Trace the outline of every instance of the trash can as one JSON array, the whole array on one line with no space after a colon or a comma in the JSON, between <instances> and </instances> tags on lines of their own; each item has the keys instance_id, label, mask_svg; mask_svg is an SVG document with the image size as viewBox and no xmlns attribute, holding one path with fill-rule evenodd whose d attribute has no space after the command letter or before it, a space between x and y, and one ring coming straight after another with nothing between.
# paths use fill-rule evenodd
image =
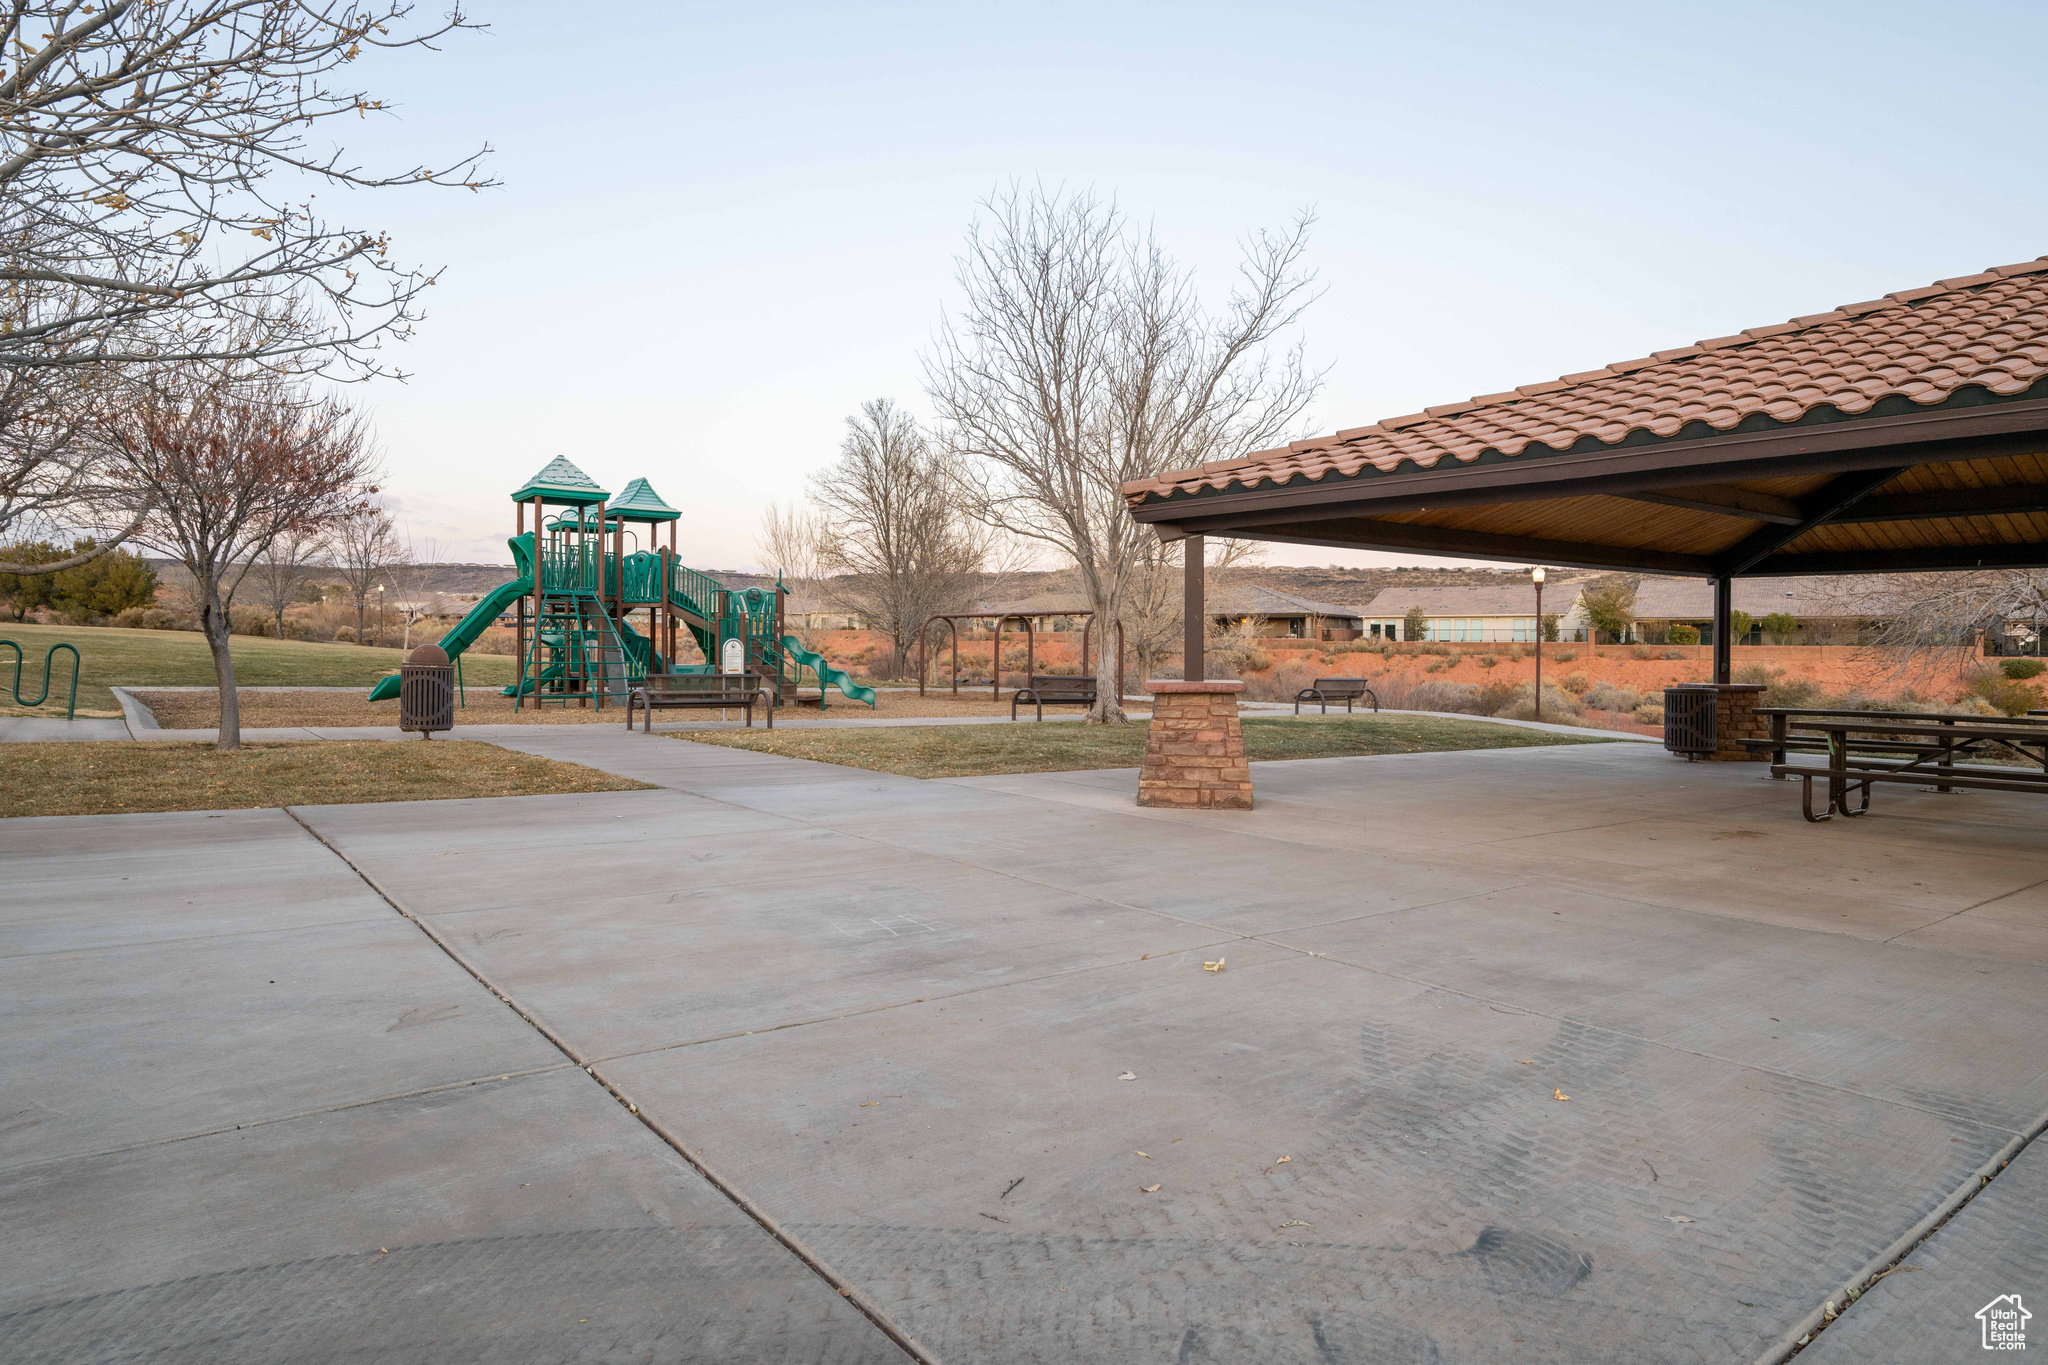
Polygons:
<instances>
[{"instance_id":1,"label":"trash can","mask_svg":"<svg viewBox=\"0 0 2048 1365\"><path fill-rule=\"evenodd\" d=\"M1672 753L1686 756L1689 760L1714 754L1717 748L1716 717L1719 689L1711 684L1682 684L1664 689L1664 747Z\"/></svg>"},{"instance_id":2,"label":"trash can","mask_svg":"<svg viewBox=\"0 0 2048 1365\"><path fill-rule=\"evenodd\" d=\"M420 733L422 739L430 739L432 732L452 730L455 695L455 669L445 652L435 645L422 645L411 652L400 669L400 727L402 731Z\"/></svg>"}]
</instances>

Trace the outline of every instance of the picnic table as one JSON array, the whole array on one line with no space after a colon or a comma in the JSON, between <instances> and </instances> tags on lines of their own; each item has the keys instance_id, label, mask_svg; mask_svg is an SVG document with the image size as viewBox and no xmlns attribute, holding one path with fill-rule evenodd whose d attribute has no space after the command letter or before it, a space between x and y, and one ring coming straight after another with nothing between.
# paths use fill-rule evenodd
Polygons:
<instances>
[{"instance_id":1,"label":"picnic table","mask_svg":"<svg viewBox=\"0 0 2048 1365\"><path fill-rule=\"evenodd\" d=\"M1757 715L1770 718L1770 739L1744 742L1751 748L1768 747L1773 778L1796 778L1802 782L1802 815L1811 822L1868 813L1872 788L1880 782L1926 785L1941 793L1962 789L2048 793L2048 718L1801 708L1759 708ZM1827 782L1827 809L1821 814L1814 812L1813 785L1817 778ZM1792 754L1824 755L1825 765L1791 762ZM1960 761L2003 755L2009 760L2000 764ZM1850 808L1849 789L1860 788L1860 804Z\"/></svg>"}]
</instances>

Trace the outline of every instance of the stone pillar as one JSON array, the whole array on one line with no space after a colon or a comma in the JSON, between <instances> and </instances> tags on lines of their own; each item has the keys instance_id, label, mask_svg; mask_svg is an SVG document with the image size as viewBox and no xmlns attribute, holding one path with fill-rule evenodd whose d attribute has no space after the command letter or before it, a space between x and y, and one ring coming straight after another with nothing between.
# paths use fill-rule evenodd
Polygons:
<instances>
[{"instance_id":1,"label":"stone pillar","mask_svg":"<svg viewBox=\"0 0 2048 1365\"><path fill-rule=\"evenodd\" d=\"M1755 715L1764 686L1760 684L1739 684L1723 683L1716 687L1716 749L1712 757L1715 761L1770 761L1768 752L1752 752L1742 747L1740 740L1769 738L1769 726Z\"/></svg>"},{"instance_id":2,"label":"stone pillar","mask_svg":"<svg viewBox=\"0 0 2048 1365\"><path fill-rule=\"evenodd\" d=\"M1241 681L1150 680L1143 685L1155 704L1139 784L1138 805L1153 807L1242 810L1252 809L1253 797L1238 714L1237 695L1245 687Z\"/></svg>"}]
</instances>

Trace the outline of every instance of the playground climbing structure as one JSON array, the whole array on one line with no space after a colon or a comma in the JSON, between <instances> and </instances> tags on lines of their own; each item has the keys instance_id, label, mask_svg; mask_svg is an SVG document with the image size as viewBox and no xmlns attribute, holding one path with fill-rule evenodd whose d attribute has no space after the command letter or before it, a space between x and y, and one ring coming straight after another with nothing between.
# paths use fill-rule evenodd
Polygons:
<instances>
[{"instance_id":1,"label":"playground climbing structure","mask_svg":"<svg viewBox=\"0 0 2048 1365\"><path fill-rule=\"evenodd\" d=\"M785 587L735 589L681 563L675 542L681 511L666 504L645 479L635 478L616 499L565 458L556 458L512 495L517 509L515 536L509 542L519 576L491 591L439 643L453 660L510 609L520 670L518 681L504 691L523 705L623 706L629 691L650 673L743 672L762 679L780 704L794 703L804 682L816 684L821 708L828 688L873 707L876 694L783 631ZM397 696L395 674L372 689L372 701ZM692 650L703 662L676 662Z\"/></svg>"}]
</instances>

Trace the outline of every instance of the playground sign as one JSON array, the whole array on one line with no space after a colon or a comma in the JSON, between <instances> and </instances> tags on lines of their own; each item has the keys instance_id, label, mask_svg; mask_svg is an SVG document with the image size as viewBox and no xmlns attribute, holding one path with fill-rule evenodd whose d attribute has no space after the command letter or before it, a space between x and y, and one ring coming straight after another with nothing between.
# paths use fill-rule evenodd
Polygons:
<instances>
[{"instance_id":1,"label":"playground sign","mask_svg":"<svg viewBox=\"0 0 2048 1365\"><path fill-rule=\"evenodd\" d=\"M721 672L730 675L742 674L745 670L745 647L742 639L735 637L728 637L723 643L721 650Z\"/></svg>"}]
</instances>

